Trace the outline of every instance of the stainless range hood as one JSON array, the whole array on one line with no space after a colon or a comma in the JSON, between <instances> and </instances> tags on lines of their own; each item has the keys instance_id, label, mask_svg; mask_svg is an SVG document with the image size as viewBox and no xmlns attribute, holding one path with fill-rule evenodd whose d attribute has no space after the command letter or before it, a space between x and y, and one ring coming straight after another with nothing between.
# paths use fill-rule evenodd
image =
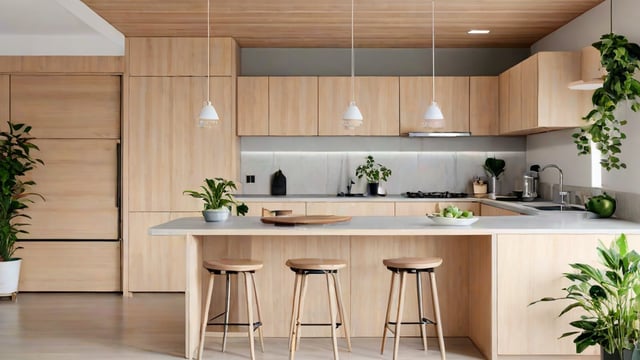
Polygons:
<instances>
[{"instance_id":1,"label":"stainless range hood","mask_svg":"<svg viewBox=\"0 0 640 360\"><path fill-rule=\"evenodd\" d=\"M472 134L469 132L410 132L406 135L409 137L458 137L469 136Z\"/></svg>"}]
</instances>

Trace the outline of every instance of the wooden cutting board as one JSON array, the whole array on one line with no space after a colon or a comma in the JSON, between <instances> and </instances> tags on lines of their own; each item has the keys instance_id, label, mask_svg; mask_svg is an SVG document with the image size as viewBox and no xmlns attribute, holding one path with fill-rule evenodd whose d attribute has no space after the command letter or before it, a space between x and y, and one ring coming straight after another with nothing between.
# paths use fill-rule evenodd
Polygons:
<instances>
[{"instance_id":1,"label":"wooden cutting board","mask_svg":"<svg viewBox=\"0 0 640 360\"><path fill-rule=\"evenodd\" d=\"M323 215L292 215L290 216L282 216L262 217L261 221L266 224L285 225L308 224L329 224L333 223L351 221L351 216Z\"/></svg>"}]
</instances>

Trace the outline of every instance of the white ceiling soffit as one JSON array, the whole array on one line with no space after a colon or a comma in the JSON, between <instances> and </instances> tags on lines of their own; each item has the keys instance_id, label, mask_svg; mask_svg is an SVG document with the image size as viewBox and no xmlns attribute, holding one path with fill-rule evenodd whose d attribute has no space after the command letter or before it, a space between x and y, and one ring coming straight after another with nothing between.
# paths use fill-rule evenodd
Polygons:
<instances>
[{"instance_id":1,"label":"white ceiling soffit","mask_svg":"<svg viewBox=\"0 0 640 360\"><path fill-rule=\"evenodd\" d=\"M109 56L124 56L124 36L117 30L94 12L80 0L0 0L0 55L9 56L49 55L76 56L86 55Z\"/></svg>"}]
</instances>

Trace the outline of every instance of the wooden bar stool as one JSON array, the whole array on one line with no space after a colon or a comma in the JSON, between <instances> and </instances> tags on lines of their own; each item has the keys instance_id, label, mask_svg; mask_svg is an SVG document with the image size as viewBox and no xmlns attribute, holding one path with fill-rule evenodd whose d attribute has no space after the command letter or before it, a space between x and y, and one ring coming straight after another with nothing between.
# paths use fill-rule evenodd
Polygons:
<instances>
[{"instance_id":1,"label":"wooden bar stool","mask_svg":"<svg viewBox=\"0 0 640 360\"><path fill-rule=\"evenodd\" d=\"M424 350L427 351L426 325L432 324L436 325L440 351L442 360L446 359L445 349L435 275L434 269L442 264L442 259L437 257L426 258L406 257L407 258L384 259L383 263L392 273L391 282L388 301L381 348L381 354L383 354L386 340L387 330L391 331L394 335L394 349L393 360L397 359L401 325L409 324L420 325L420 329ZM416 274L419 321L402 323L405 283L407 273ZM422 297L422 290L421 273L429 273L435 318L435 322L424 317ZM400 278L398 304L396 322L390 322L391 306L393 295L395 280L398 275ZM396 325L393 329L389 325Z\"/></svg>"},{"instance_id":2,"label":"wooden bar stool","mask_svg":"<svg viewBox=\"0 0 640 360\"><path fill-rule=\"evenodd\" d=\"M288 259L285 265L295 272L295 281L292 305L292 310L291 323L289 337L290 360L294 359L296 349L300 339L300 330L303 325L312 325L316 326L327 325L331 326L331 331L334 359L339 360L336 333L336 328L342 325L347 343L348 351L351 351L351 345L347 321L344 311L340 283L338 275L338 270L347 267L346 262L342 260L328 259L307 258L305 259ZM307 275L324 274L326 278L331 322L327 324L310 323L302 324L302 318L307 282ZM340 322L336 322L336 311L334 301L337 303L337 311L340 318Z\"/></svg>"},{"instance_id":3,"label":"wooden bar stool","mask_svg":"<svg viewBox=\"0 0 640 360\"><path fill-rule=\"evenodd\" d=\"M206 329L208 325L224 325L222 348L222 352L225 352L226 346L226 338L229 325L243 325L248 326L248 333L251 359L255 360L254 337L254 330L258 330L261 348L264 353L264 346L260 307L255 281L254 272L263 268L263 263L259 261L247 259L215 259L217 260L204 261L203 265L210 274L204 311L202 317L200 340L198 355L198 360L202 359ZM230 276L239 274L243 274L245 286L247 307L247 311L248 323L229 323L230 293ZM216 315L209 319L208 313L210 309L215 275L224 275L226 278L226 287L225 310L220 314ZM254 322L253 313L253 306L251 298L252 291L256 303L257 317L257 321ZM223 315L225 320L221 323L212 322ZM248 276L252 277L249 282Z\"/></svg>"}]
</instances>

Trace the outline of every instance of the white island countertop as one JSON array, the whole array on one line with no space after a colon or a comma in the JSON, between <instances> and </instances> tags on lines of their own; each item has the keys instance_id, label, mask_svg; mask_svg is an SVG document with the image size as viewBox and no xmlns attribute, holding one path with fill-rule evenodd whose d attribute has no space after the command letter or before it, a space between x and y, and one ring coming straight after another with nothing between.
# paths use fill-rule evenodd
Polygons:
<instances>
[{"instance_id":1,"label":"white island countertop","mask_svg":"<svg viewBox=\"0 0 640 360\"><path fill-rule=\"evenodd\" d=\"M354 217L347 222L323 225L310 225L278 226L262 223L259 217L242 217L232 216L227 221L219 223L206 223L202 217L181 218L149 228L150 235L233 235L322 236L350 236L439 235L473 235L550 233L555 234L608 234L615 233L640 234L640 224L616 219L589 219L585 212L559 212L553 211L534 215L512 216L481 216L477 222L468 226L441 226L434 223L425 216L410 216L404 217L380 216Z\"/></svg>"}]
</instances>

